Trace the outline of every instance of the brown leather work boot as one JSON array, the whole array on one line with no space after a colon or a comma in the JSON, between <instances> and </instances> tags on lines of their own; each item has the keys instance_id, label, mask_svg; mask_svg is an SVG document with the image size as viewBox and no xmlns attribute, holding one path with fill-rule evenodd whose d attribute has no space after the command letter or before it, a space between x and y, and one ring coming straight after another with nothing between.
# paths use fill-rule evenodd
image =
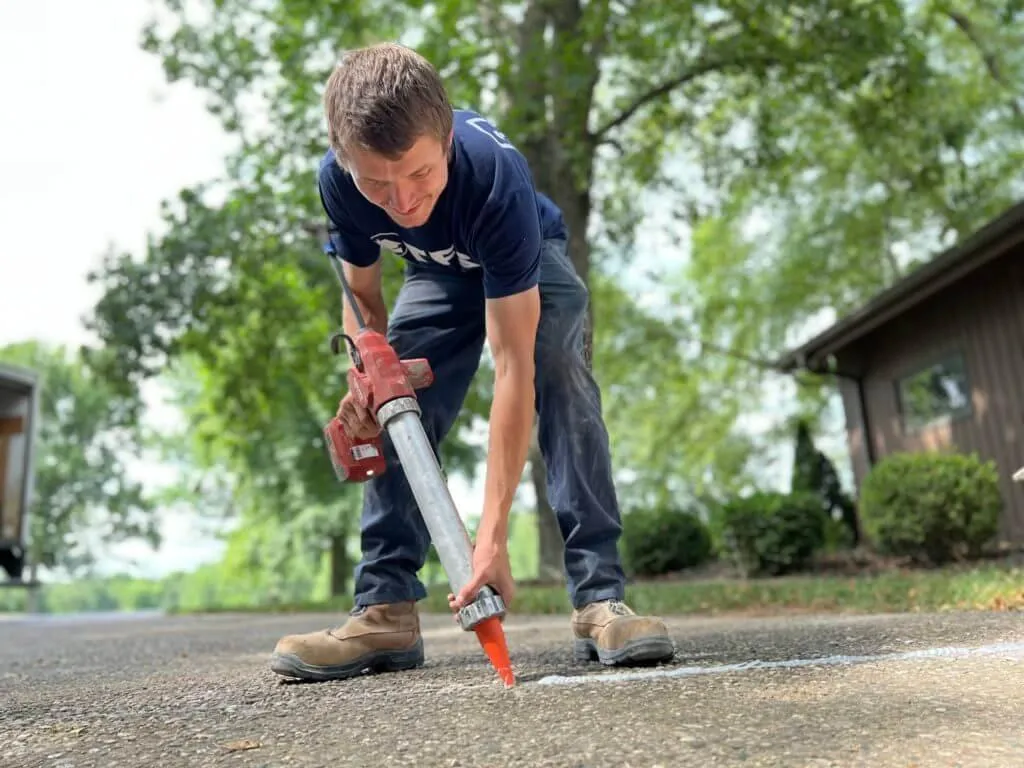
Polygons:
<instances>
[{"instance_id":1,"label":"brown leather work boot","mask_svg":"<svg viewBox=\"0 0 1024 768\"><path fill-rule=\"evenodd\" d=\"M377 605L354 609L345 624L336 628L285 636L276 645L270 665L273 672L286 677L317 681L347 679L367 671L376 673L410 669L423 665L424 653L417 608L413 601L395 604Z\"/></svg>"},{"instance_id":2,"label":"brown leather work boot","mask_svg":"<svg viewBox=\"0 0 1024 768\"><path fill-rule=\"evenodd\" d=\"M624 602L617 600L609 600L592 603L572 613L572 626L575 638L574 657L576 661L588 661L597 660L606 665L622 665L668 661L674 657L674 646L664 622L658 618L637 616Z\"/></svg>"}]
</instances>

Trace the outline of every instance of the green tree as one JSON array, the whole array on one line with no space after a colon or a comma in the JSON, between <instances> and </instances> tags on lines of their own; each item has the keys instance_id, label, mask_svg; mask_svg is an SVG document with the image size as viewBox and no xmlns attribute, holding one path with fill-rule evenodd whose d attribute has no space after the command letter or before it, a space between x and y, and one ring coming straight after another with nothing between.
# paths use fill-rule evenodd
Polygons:
<instances>
[{"instance_id":1,"label":"green tree","mask_svg":"<svg viewBox=\"0 0 1024 768\"><path fill-rule=\"evenodd\" d=\"M596 318L594 370L603 392L608 430L617 437L613 445L622 487L628 488L627 501L631 507L668 508L684 503L720 502L743 489L749 481L749 465L759 454L751 439L734 429L745 403L729 391L727 379L713 377L723 369L707 369L686 337L685 328L679 321L667 321L651 311L642 309L615 280L598 275L593 276L591 288L601 312Z\"/></svg>"},{"instance_id":2,"label":"green tree","mask_svg":"<svg viewBox=\"0 0 1024 768\"><path fill-rule=\"evenodd\" d=\"M74 353L62 347L27 340L0 348L1 361L34 370L40 378L39 426L37 435L33 499L30 508L30 568L55 569L76 577L88 573L100 557L104 546L139 538L155 548L160 540L154 502L129 471L130 460L143 457L144 434L137 424L126 424L116 411L116 401L105 381L95 376Z\"/></svg>"},{"instance_id":3,"label":"green tree","mask_svg":"<svg viewBox=\"0 0 1024 768\"><path fill-rule=\"evenodd\" d=\"M824 511L829 519L840 519L848 531L852 546L856 547L860 541L860 534L855 505L852 499L843 491L838 473L832 461L820 450L815 446L811 432L810 426L806 420L800 419L797 424L791 490L793 494L805 493L811 494L820 499Z\"/></svg>"},{"instance_id":4,"label":"green tree","mask_svg":"<svg viewBox=\"0 0 1024 768\"><path fill-rule=\"evenodd\" d=\"M797 423L794 456L794 464L792 476L792 489L795 493L797 490L816 492L822 487L822 465L819 452L815 446L807 421L801 418Z\"/></svg>"},{"instance_id":5,"label":"green tree","mask_svg":"<svg viewBox=\"0 0 1024 768\"><path fill-rule=\"evenodd\" d=\"M865 40L865 50L878 53L858 72L837 64L832 75L796 89L784 80L765 80L757 93L710 111L692 128L692 142L714 172L707 178L717 193L707 203L680 211L693 229L692 258L679 279L678 303L691 309L697 336L755 358L770 359L838 316L843 316L947 246L971 232L1020 197L1024 154L1020 94L1024 79L1024 16L1018 2L927 2L877 5L889 8L896 31L887 24L876 39ZM834 391L831 380L804 378L799 381L803 417L815 418ZM737 369L736 386L756 392L763 374L755 369ZM739 125L748 129L738 143L721 141Z\"/></svg>"},{"instance_id":6,"label":"green tree","mask_svg":"<svg viewBox=\"0 0 1024 768\"><path fill-rule=\"evenodd\" d=\"M673 191L687 208L703 203L717 176L736 166L765 166L784 149L786 139L771 121L743 120L765 91L781 101L842 100L869 74L899 63L905 18L903 6L894 0L833 6L807 0L780 6L733 1L708 6L531 0L525 4L436 2L319 2L282 0L256 5L230 0L207 4L212 13L195 15L177 0L167 0L176 24L148 27L143 44L162 58L169 80L188 79L208 92L210 108L244 142L238 165L252 179L274 184L277 197L310 187L313 160L322 148L318 93L339 50L383 38L402 38L426 54L445 74L455 101L490 113L527 155L540 186L562 207L573 234L572 258L583 279L589 282L593 256L602 242L630 255L634 231L646 201L641 190ZM532 475L541 506L541 552L559 551L543 544L558 534L549 509L544 509L543 462L535 443L531 453ZM700 181L682 188L667 160L703 158L714 160ZM752 132L757 150L734 151L736 129ZM630 260L607 256L599 266L612 271ZM730 115L733 125L711 137L704 127L721 128ZM302 213L315 219L320 214L311 200ZM695 429L694 435L715 434L717 429ZM708 153L703 143L714 140L716 152ZM548 561L546 570L559 570L558 563Z\"/></svg>"}]
</instances>

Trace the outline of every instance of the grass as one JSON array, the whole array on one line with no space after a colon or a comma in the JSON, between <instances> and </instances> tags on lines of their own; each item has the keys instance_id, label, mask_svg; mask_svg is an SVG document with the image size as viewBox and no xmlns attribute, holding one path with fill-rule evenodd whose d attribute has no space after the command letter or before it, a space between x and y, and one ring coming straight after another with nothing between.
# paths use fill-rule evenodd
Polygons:
<instances>
[{"instance_id":1,"label":"grass","mask_svg":"<svg viewBox=\"0 0 1024 768\"><path fill-rule=\"evenodd\" d=\"M993 564L926 570L896 570L869 575L849 576L815 574L767 579L686 579L631 583L627 590L627 600L639 613L667 615L717 615L734 614L763 615L816 612L827 613L879 613L964 610L1024 610L1024 568ZM563 585L522 584L518 588L513 609L517 614L568 614L571 609ZM348 610L352 605L350 597L333 600L284 605L228 606L201 609L205 611L316 611L339 612ZM446 584L430 588L428 598L420 607L427 612L447 612Z\"/></svg>"}]
</instances>

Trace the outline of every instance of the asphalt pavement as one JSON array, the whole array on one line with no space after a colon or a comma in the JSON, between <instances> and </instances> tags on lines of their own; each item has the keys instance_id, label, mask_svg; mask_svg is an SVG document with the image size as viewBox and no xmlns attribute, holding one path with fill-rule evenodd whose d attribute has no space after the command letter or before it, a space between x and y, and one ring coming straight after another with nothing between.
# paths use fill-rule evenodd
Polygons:
<instances>
[{"instance_id":1,"label":"asphalt pavement","mask_svg":"<svg viewBox=\"0 0 1024 768\"><path fill-rule=\"evenodd\" d=\"M338 624L344 617L306 614L280 615L0 618L0 764L3 768L155 766L344 766L639 768L701 766L1011 767L1024 765L1024 614L962 614L856 617L791 617L767 619L669 619L678 654L670 665L622 671L573 662L567 617L510 617L506 627L519 682L512 690L502 688L471 634L462 633L447 616L424 617L427 664L419 670L317 684L283 682L268 669L268 657L279 635Z\"/></svg>"}]
</instances>

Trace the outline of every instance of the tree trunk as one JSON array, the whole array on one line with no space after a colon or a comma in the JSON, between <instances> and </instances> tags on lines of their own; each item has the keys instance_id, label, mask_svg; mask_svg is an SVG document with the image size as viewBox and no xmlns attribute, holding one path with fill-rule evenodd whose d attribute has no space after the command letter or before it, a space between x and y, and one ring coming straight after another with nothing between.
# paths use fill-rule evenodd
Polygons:
<instances>
[{"instance_id":1,"label":"tree trunk","mask_svg":"<svg viewBox=\"0 0 1024 768\"><path fill-rule=\"evenodd\" d=\"M566 40L577 41L569 46L584 45L579 40L582 9L576 0L533 0L527 4L519 32L519 55L513 87L507 89L510 122L514 125L517 142L528 162L539 190L547 195L560 207L571 235L569 255L580 278L589 285L590 268L589 219L592 207L590 189L595 148L586 132L587 120L599 72L600 44L585 55L582 47L573 58L572 72L564 71L558 51L566 47ZM564 541L547 493L547 467L539 448L535 426L528 456L536 501L539 547L538 578L564 580ZM592 357L593 308L589 307L584 333L583 356L589 368ZM585 88L567 87L566 82L586 82ZM553 32L560 41L551 45L548 32ZM549 113L547 106L553 100L553 112ZM583 158L582 164L574 163L574 158Z\"/></svg>"},{"instance_id":2,"label":"tree trunk","mask_svg":"<svg viewBox=\"0 0 1024 768\"><path fill-rule=\"evenodd\" d=\"M332 536L330 540L331 550L330 577L330 593L332 597L343 597L347 592L352 565L348 555L347 546L347 535L343 533Z\"/></svg>"},{"instance_id":3,"label":"tree trunk","mask_svg":"<svg viewBox=\"0 0 1024 768\"><path fill-rule=\"evenodd\" d=\"M536 423L533 430L528 456L532 483L535 490L539 550L538 565L538 579L546 582L550 581L559 582L564 581L563 563L564 542L557 519L547 494L546 466L539 446Z\"/></svg>"}]
</instances>

